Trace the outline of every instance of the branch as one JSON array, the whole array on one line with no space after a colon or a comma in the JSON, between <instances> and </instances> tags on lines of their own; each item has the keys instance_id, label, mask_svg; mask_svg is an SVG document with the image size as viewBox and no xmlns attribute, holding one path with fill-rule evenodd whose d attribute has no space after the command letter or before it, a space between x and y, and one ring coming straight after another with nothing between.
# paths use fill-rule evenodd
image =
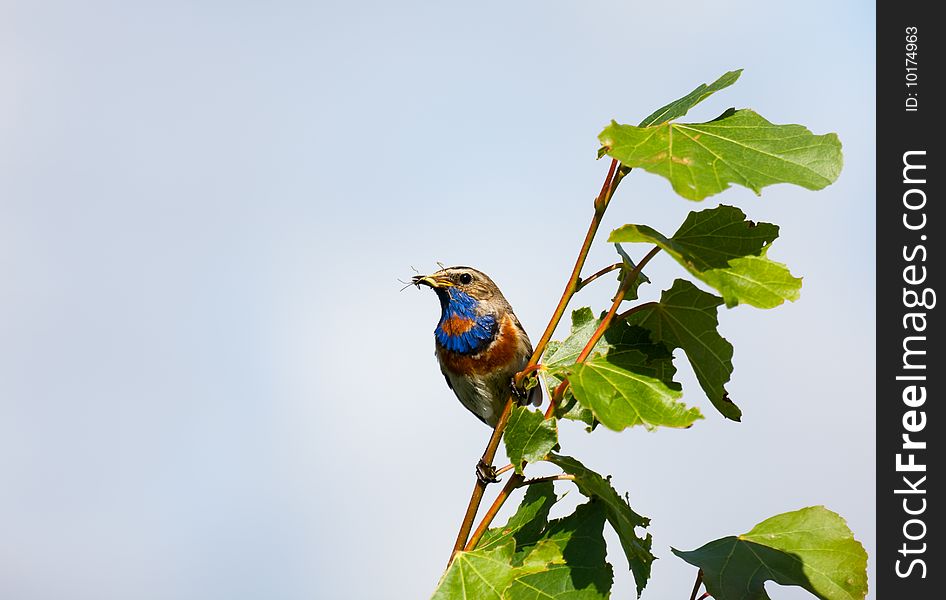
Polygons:
<instances>
[{"instance_id":1,"label":"branch","mask_svg":"<svg viewBox=\"0 0 946 600\"><path fill-rule=\"evenodd\" d=\"M579 287L580 274L585 262L593 240L596 234L608 205L617 187L627 172L625 169L617 169L617 160L612 159L608 174L601 190L595 200L595 212L591 223L585 237L566 287L552 316L530 359L529 364L536 364L544 351L564 313L570 300Z\"/></svg>"},{"instance_id":2,"label":"branch","mask_svg":"<svg viewBox=\"0 0 946 600\"><path fill-rule=\"evenodd\" d=\"M576 364L584 362L590 354L594 347L608 328L615 317L618 309L623 301L626 294L631 285L635 282L644 266L661 250L656 245L648 254L644 256L631 272L626 275L612 303L612 306L591 337L576 360Z\"/></svg>"},{"instance_id":3,"label":"branch","mask_svg":"<svg viewBox=\"0 0 946 600\"><path fill-rule=\"evenodd\" d=\"M624 312L617 315L616 319L623 320L635 313L645 309L650 308L657 305L657 302L647 302L635 306L628 310Z\"/></svg>"},{"instance_id":4,"label":"branch","mask_svg":"<svg viewBox=\"0 0 946 600\"><path fill-rule=\"evenodd\" d=\"M483 519L463 550L468 551L475 549L480 540L487 530L501 507L508 498L512 491L518 488L545 482L556 481L575 481L575 475L563 474L535 478L527 480L523 480L524 475L515 475L511 476L491 507L487 511Z\"/></svg>"},{"instance_id":5,"label":"branch","mask_svg":"<svg viewBox=\"0 0 946 600\"><path fill-rule=\"evenodd\" d=\"M620 269L623 265L623 263L616 263L604 268L586 278L581 278L578 283L576 291L579 291L596 279L610 272Z\"/></svg>"},{"instance_id":6,"label":"branch","mask_svg":"<svg viewBox=\"0 0 946 600\"><path fill-rule=\"evenodd\" d=\"M593 240L602 221L604 213L620 182L630 169L623 167L618 168L618 160L612 159L607 175L600 191L594 202L594 215L581 247L573 269L561 298L545 330L524 370L526 371L538 364L545 349L566 310L569 302L578 289L580 274L588 255ZM448 563L448 567L457 553L467 545L467 540L484 494L486 485L477 479L452 552ZM514 399L511 393L508 399L481 458L486 465L492 464L511 411ZM522 381L521 372L515 379L517 385Z\"/></svg>"},{"instance_id":7,"label":"branch","mask_svg":"<svg viewBox=\"0 0 946 600\"><path fill-rule=\"evenodd\" d=\"M617 311L623 301L628 290L638 277L644 266L661 250L656 245L624 278L613 300L611 307L588 341L575 361L576 364L583 363L588 357L597 343L602 337L617 315ZM545 414L546 419L551 418L554 414L555 409L562 398L569 382L566 378L557 386L550 399L550 404ZM621 317L625 317L642 308L655 304L651 302L638 305L621 314Z\"/></svg>"},{"instance_id":8,"label":"branch","mask_svg":"<svg viewBox=\"0 0 946 600\"><path fill-rule=\"evenodd\" d=\"M477 477L475 485L452 552L447 564L448 568L457 553L463 550L472 527L487 485ZM511 394L507 401L481 458L484 465L491 465L509 417L513 403Z\"/></svg>"},{"instance_id":9,"label":"branch","mask_svg":"<svg viewBox=\"0 0 946 600\"><path fill-rule=\"evenodd\" d=\"M552 481L574 481L576 476L569 474L558 474L560 475L555 475L535 478L524 481L521 485L521 487L541 483Z\"/></svg>"},{"instance_id":10,"label":"branch","mask_svg":"<svg viewBox=\"0 0 946 600\"><path fill-rule=\"evenodd\" d=\"M698 592L702 583L702 575L703 577L702 569L699 569L697 575L696 580L689 600L695 600Z\"/></svg>"},{"instance_id":11,"label":"branch","mask_svg":"<svg viewBox=\"0 0 946 600\"><path fill-rule=\"evenodd\" d=\"M507 481L505 485L497 497L487 511L483 519L465 546L463 551L468 551L473 550L506 500L513 491L523 483L524 476L520 474L513 474Z\"/></svg>"},{"instance_id":12,"label":"branch","mask_svg":"<svg viewBox=\"0 0 946 600\"><path fill-rule=\"evenodd\" d=\"M511 464L508 464L503 467L496 470L495 475L498 476L505 473L514 468L514 465L510 463Z\"/></svg>"}]
</instances>

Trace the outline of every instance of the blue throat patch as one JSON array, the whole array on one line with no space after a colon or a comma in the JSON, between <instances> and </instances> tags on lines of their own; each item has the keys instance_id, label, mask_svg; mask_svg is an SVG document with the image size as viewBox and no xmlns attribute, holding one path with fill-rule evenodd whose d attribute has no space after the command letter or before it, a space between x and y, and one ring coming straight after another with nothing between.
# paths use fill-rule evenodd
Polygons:
<instances>
[{"instance_id":1,"label":"blue throat patch","mask_svg":"<svg viewBox=\"0 0 946 600\"><path fill-rule=\"evenodd\" d=\"M488 314L482 315L477 314L478 301L467 294L451 287L446 289L444 294L437 293L440 297L442 306L442 314L439 324L435 331L435 336L439 344L446 349L461 354L470 354L478 351L491 342L495 335L497 328L497 322L494 316ZM455 334L444 331L444 324L450 320L457 321L472 321L472 326L465 332Z\"/></svg>"}]
</instances>

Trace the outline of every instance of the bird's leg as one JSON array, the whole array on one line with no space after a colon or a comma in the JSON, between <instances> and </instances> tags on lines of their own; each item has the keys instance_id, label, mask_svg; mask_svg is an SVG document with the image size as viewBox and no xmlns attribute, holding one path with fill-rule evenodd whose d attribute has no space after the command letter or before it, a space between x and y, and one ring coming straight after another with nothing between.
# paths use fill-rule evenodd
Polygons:
<instances>
[{"instance_id":1,"label":"bird's leg","mask_svg":"<svg viewBox=\"0 0 946 600\"><path fill-rule=\"evenodd\" d=\"M477 478L484 486L489 484L498 482L497 474L497 470L494 466L486 464L481 457L476 466L476 474Z\"/></svg>"},{"instance_id":2,"label":"bird's leg","mask_svg":"<svg viewBox=\"0 0 946 600\"><path fill-rule=\"evenodd\" d=\"M510 388L511 392L516 399L519 406L526 406L529 402L529 393L519 388L516 384L515 377L510 380Z\"/></svg>"}]
</instances>

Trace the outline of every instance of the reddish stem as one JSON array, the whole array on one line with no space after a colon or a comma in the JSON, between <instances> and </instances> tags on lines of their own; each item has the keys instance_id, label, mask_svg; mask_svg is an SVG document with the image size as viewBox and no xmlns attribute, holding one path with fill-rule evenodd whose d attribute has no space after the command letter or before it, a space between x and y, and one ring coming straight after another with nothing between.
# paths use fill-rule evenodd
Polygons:
<instances>
[{"instance_id":1,"label":"reddish stem","mask_svg":"<svg viewBox=\"0 0 946 600\"><path fill-rule=\"evenodd\" d=\"M589 276L589 277L580 279L577 286L579 291L598 278L610 272L620 269L623 265L623 263L615 263L604 268Z\"/></svg>"},{"instance_id":2,"label":"reddish stem","mask_svg":"<svg viewBox=\"0 0 946 600\"><path fill-rule=\"evenodd\" d=\"M479 525L470 538L463 551L468 551L473 550L510 494L523 482L524 476L520 474L513 474L507 481L505 485L487 511Z\"/></svg>"},{"instance_id":3,"label":"reddish stem","mask_svg":"<svg viewBox=\"0 0 946 600\"><path fill-rule=\"evenodd\" d=\"M660 248L655 246L625 277L614 298L611 307L582 350L575 362L576 364L583 363L588 357L615 318L618 310L629 288L638 277L644 266L659 252ZM566 378L555 389L550 400L550 405L544 415L547 420L554 415L555 408L561 400L569 384ZM655 303L643 303L624 312L620 316L625 317L645 307L651 306Z\"/></svg>"},{"instance_id":4,"label":"reddish stem","mask_svg":"<svg viewBox=\"0 0 946 600\"><path fill-rule=\"evenodd\" d=\"M579 278L593 240L602 220L605 211L618 185L627 171L617 169L618 161L613 158L607 175L600 191L594 202L595 212L579 252L576 262L561 298L524 371L538 364L540 358L560 321L571 298L577 290ZM452 552L448 564L452 562L454 556L464 548L487 486L477 479ZM513 396L510 395L482 456L482 461L488 465L492 463L512 408Z\"/></svg>"},{"instance_id":5,"label":"reddish stem","mask_svg":"<svg viewBox=\"0 0 946 600\"><path fill-rule=\"evenodd\" d=\"M456 553L463 550L472 527L487 485L477 477L475 485L452 552L447 564L451 563ZM504 429L511 413L512 401L511 394L495 427L481 459L484 464L491 465L499 444Z\"/></svg>"},{"instance_id":6,"label":"reddish stem","mask_svg":"<svg viewBox=\"0 0 946 600\"><path fill-rule=\"evenodd\" d=\"M644 256L631 272L626 275L616 295L608 312L588 341L576 360L576 363L581 363L585 361L592 351L594 347L603 335L614 319L618 309L623 301L625 296L631 285L635 282L644 266L661 250L656 245L648 254Z\"/></svg>"},{"instance_id":7,"label":"reddish stem","mask_svg":"<svg viewBox=\"0 0 946 600\"><path fill-rule=\"evenodd\" d=\"M530 374L536 371L542 370L546 367L541 364L531 364L526 366L523 370L516 374L515 379L515 383L517 386L521 384L523 379Z\"/></svg>"},{"instance_id":8,"label":"reddish stem","mask_svg":"<svg viewBox=\"0 0 946 600\"><path fill-rule=\"evenodd\" d=\"M615 176L618 161L613 159L606 178L599 193L594 202L595 212L591 223L584 239L571 274L558 304L530 359L529 364L536 364L559 323L571 298L578 289L578 281L593 240L600 225L603 215L614 192L623 175L619 172Z\"/></svg>"},{"instance_id":9,"label":"reddish stem","mask_svg":"<svg viewBox=\"0 0 946 600\"><path fill-rule=\"evenodd\" d=\"M692 591L689 600L695 600L697 594L699 590L702 583L703 574L701 569L699 569L697 575L695 583Z\"/></svg>"}]
</instances>

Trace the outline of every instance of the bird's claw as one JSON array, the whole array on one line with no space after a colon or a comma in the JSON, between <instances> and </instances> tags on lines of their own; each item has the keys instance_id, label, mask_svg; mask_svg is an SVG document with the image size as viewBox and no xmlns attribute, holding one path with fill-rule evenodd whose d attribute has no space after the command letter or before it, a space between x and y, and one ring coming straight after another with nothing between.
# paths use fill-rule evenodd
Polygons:
<instances>
[{"instance_id":1,"label":"bird's claw","mask_svg":"<svg viewBox=\"0 0 946 600\"><path fill-rule=\"evenodd\" d=\"M491 465L487 465L481 458L476 467L476 475L479 482L485 486L491 483L495 483L499 481L497 477L497 469Z\"/></svg>"},{"instance_id":2,"label":"bird's claw","mask_svg":"<svg viewBox=\"0 0 946 600\"><path fill-rule=\"evenodd\" d=\"M518 404L521 406L528 404L528 398L529 394L528 391L524 391L517 386L516 383L515 378L510 380L510 389L512 394L516 399Z\"/></svg>"}]
</instances>

